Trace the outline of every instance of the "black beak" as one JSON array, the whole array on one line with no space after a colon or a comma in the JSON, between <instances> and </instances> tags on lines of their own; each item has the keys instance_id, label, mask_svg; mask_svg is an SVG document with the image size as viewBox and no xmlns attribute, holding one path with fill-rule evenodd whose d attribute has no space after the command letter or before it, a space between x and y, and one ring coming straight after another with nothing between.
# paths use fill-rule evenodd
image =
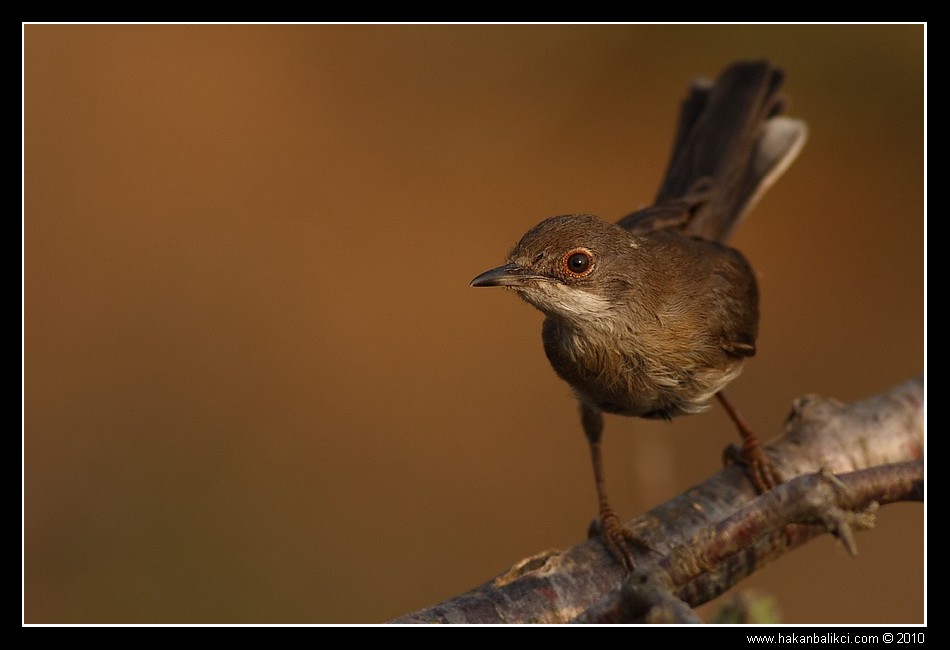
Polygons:
<instances>
[{"instance_id":1,"label":"black beak","mask_svg":"<svg viewBox=\"0 0 950 650\"><path fill-rule=\"evenodd\" d=\"M524 285L527 281L539 279L539 276L531 274L522 267L512 262L485 272L479 275L471 281L470 286L475 287L508 286L515 287Z\"/></svg>"}]
</instances>

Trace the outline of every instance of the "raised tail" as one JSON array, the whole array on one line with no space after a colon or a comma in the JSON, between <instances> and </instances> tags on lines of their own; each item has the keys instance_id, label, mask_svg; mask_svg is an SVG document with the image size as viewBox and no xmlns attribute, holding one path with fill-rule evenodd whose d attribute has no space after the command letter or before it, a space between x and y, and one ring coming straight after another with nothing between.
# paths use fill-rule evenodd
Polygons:
<instances>
[{"instance_id":1,"label":"raised tail","mask_svg":"<svg viewBox=\"0 0 950 650\"><path fill-rule=\"evenodd\" d=\"M796 157L807 137L807 127L803 121L780 115L785 106L785 98L780 92L785 73L766 61L737 62L725 69L714 83L704 80L695 81L682 105L672 156L663 182L653 206L636 211L620 220L619 225L634 232L671 228L679 229L688 234L723 242L729 238L746 214Z\"/></svg>"}]
</instances>

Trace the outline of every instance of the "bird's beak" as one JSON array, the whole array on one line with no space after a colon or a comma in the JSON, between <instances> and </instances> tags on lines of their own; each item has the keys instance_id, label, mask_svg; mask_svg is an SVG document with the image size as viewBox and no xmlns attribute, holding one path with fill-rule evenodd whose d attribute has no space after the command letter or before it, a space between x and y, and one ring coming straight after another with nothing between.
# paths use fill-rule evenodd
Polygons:
<instances>
[{"instance_id":1,"label":"bird's beak","mask_svg":"<svg viewBox=\"0 0 950 650\"><path fill-rule=\"evenodd\" d=\"M487 271L479 275L471 281L470 286L475 287L507 286L512 287L523 286L527 281L539 279L539 276L530 273L522 267L513 263L509 263Z\"/></svg>"}]
</instances>

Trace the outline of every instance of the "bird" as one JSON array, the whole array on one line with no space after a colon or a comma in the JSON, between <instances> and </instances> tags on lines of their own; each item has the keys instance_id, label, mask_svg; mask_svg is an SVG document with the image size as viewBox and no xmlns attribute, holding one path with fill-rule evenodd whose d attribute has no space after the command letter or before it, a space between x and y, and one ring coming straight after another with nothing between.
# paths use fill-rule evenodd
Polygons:
<instances>
[{"instance_id":1,"label":"bird","mask_svg":"<svg viewBox=\"0 0 950 650\"><path fill-rule=\"evenodd\" d=\"M653 203L612 223L590 214L567 214L547 218L526 232L509 253L504 264L478 275L469 283L475 287L503 286L543 313L542 338L544 352L557 375L569 384L579 403L581 424L589 445L599 509L599 533L611 555L627 570L634 570L633 545L643 545L634 533L622 525L607 496L601 445L605 413L664 420L706 410L714 397L723 405L742 435L741 459L755 488L762 493L782 481L752 430L722 392L755 353L759 316L759 295L755 274L745 256L725 243L768 188L791 164L808 138L806 122L783 115L787 102L782 90L786 73L765 59L732 62L712 81L696 79L682 102L670 160Z\"/></svg>"}]
</instances>

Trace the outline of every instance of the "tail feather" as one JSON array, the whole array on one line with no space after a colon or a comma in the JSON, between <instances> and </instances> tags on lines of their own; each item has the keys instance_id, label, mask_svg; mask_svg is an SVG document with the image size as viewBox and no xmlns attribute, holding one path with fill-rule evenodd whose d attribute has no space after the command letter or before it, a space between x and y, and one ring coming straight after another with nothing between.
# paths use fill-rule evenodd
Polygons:
<instances>
[{"instance_id":1,"label":"tail feather","mask_svg":"<svg viewBox=\"0 0 950 650\"><path fill-rule=\"evenodd\" d=\"M725 69L714 84L703 80L695 82L683 103L670 163L653 206L633 213L620 220L620 225L634 232L664 228L677 228L688 234L725 242L747 213L795 158L807 138L807 128L804 122L779 115L785 109L785 97L780 93L785 74L765 61L736 63Z\"/></svg>"}]
</instances>

